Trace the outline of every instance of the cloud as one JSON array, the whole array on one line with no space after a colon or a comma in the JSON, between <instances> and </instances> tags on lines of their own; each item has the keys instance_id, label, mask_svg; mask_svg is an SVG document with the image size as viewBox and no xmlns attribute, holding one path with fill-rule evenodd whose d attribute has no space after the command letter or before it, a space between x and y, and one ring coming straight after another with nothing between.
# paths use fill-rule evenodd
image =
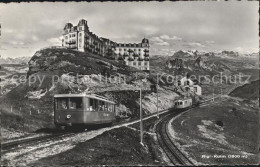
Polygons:
<instances>
[{"instance_id":1,"label":"cloud","mask_svg":"<svg viewBox=\"0 0 260 167\"><path fill-rule=\"evenodd\" d=\"M150 40L153 44L163 46L167 46L170 44L159 37L152 37Z\"/></svg>"},{"instance_id":2,"label":"cloud","mask_svg":"<svg viewBox=\"0 0 260 167\"><path fill-rule=\"evenodd\" d=\"M157 45L164 46L169 46L169 43L164 41L164 42L157 43Z\"/></svg>"},{"instance_id":3,"label":"cloud","mask_svg":"<svg viewBox=\"0 0 260 167\"><path fill-rule=\"evenodd\" d=\"M166 48L161 48L163 49L158 49L157 52L159 55L165 55L170 56L174 54L175 52L175 50Z\"/></svg>"},{"instance_id":4,"label":"cloud","mask_svg":"<svg viewBox=\"0 0 260 167\"><path fill-rule=\"evenodd\" d=\"M163 35L161 35L160 38L166 40L182 40L182 38L175 36L171 37L165 34Z\"/></svg>"},{"instance_id":5,"label":"cloud","mask_svg":"<svg viewBox=\"0 0 260 167\"><path fill-rule=\"evenodd\" d=\"M198 42L191 42L187 44L190 46L199 47L204 47L206 46Z\"/></svg>"},{"instance_id":6,"label":"cloud","mask_svg":"<svg viewBox=\"0 0 260 167\"><path fill-rule=\"evenodd\" d=\"M3 50L8 50L4 48L3 49L0 45L0 50L5 51Z\"/></svg>"},{"instance_id":7,"label":"cloud","mask_svg":"<svg viewBox=\"0 0 260 167\"><path fill-rule=\"evenodd\" d=\"M28 55L33 52L28 50L32 48L36 50L46 46L60 44L59 36L62 35L64 26L68 21L76 25L81 18L86 19L90 30L99 36L111 39L117 42L131 43L134 42L140 42L143 37L148 38L151 44L151 48L157 48L159 49L173 46L175 50L188 49L204 49L208 51L217 50L232 50L239 46L245 49L250 49L250 47L259 47L258 28L258 2L254 2L250 3L246 2L237 3L233 2L228 3L222 2L216 4L208 3L193 3L185 6L186 2L177 3L173 5L169 2L160 3L160 2L147 3L143 2L123 3L98 3L71 2L66 3L36 3L18 4L12 3L4 5L0 5L2 28L1 44L5 41L16 41L12 44L6 43L4 47L7 49L6 54L11 56L22 55ZM13 51L12 47L17 46L22 47L22 43L18 41L23 41L25 46L29 46L31 48L17 51ZM149 52L152 54L157 54L157 50Z\"/></svg>"},{"instance_id":8,"label":"cloud","mask_svg":"<svg viewBox=\"0 0 260 167\"><path fill-rule=\"evenodd\" d=\"M247 48L241 47L237 47L233 49L233 50L242 54L256 53L259 52L259 48Z\"/></svg>"},{"instance_id":9,"label":"cloud","mask_svg":"<svg viewBox=\"0 0 260 167\"><path fill-rule=\"evenodd\" d=\"M17 32L15 30L11 29L3 29L2 32L3 34L8 33L12 33Z\"/></svg>"},{"instance_id":10,"label":"cloud","mask_svg":"<svg viewBox=\"0 0 260 167\"><path fill-rule=\"evenodd\" d=\"M152 37L150 40L153 44L161 46L168 46L171 44L168 42L172 41L177 40L179 41L183 39L182 38L175 36L170 37L169 35L163 34L163 35Z\"/></svg>"},{"instance_id":11,"label":"cloud","mask_svg":"<svg viewBox=\"0 0 260 167\"><path fill-rule=\"evenodd\" d=\"M33 35L32 38L33 41L38 41L40 39L35 35Z\"/></svg>"},{"instance_id":12,"label":"cloud","mask_svg":"<svg viewBox=\"0 0 260 167\"><path fill-rule=\"evenodd\" d=\"M216 42L214 41L206 41L206 43L210 44L214 44Z\"/></svg>"},{"instance_id":13,"label":"cloud","mask_svg":"<svg viewBox=\"0 0 260 167\"><path fill-rule=\"evenodd\" d=\"M24 45L26 43L22 42L15 41L12 41L8 42L9 44L14 45Z\"/></svg>"},{"instance_id":14,"label":"cloud","mask_svg":"<svg viewBox=\"0 0 260 167\"><path fill-rule=\"evenodd\" d=\"M47 41L50 43L52 44L50 45L57 45L61 46L62 42L62 36L61 36L57 38L51 38Z\"/></svg>"}]
</instances>

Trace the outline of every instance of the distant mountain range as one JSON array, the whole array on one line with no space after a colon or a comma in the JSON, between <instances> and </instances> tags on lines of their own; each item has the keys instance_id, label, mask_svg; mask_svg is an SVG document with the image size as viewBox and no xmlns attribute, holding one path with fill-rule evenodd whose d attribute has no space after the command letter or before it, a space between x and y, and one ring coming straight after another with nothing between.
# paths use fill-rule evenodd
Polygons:
<instances>
[{"instance_id":1,"label":"distant mountain range","mask_svg":"<svg viewBox=\"0 0 260 167\"><path fill-rule=\"evenodd\" d=\"M197 72L201 71L216 72L220 72L229 71L230 73L231 69L223 62L219 61L209 61L204 58L201 57L203 56L197 56L193 58L188 59L182 58L176 58L173 56L166 61L166 69L171 70L177 71L175 70L185 70L187 73L187 69L189 71Z\"/></svg>"},{"instance_id":2,"label":"distant mountain range","mask_svg":"<svg viewBox=\"0 0 260 167\"><path fill-rule=\"evenodd\" d=\"M259 53L243 54L241 54L237 52L231 51L225 51L225 50L221 52L203 52L196 50L192 50L186 51L180 50L176 52L175 52L172 57L179 58L183 58L196 57L200 56L205 57L214 57L212 56L227 58L245 57L255 57L259 56Z\"/></svg>"},{"instance_id":3,"label":"distant mountain range","mask_svg":"<svg viewBox=\"0 0 260 167\"><path fill-rule=\"evenodd\" d=\"M222 72L226 74L237 73L238 70L243 71L246 69L258 69L259 67L258 59L259 55L258 53L247 54L242 55L236 52L232 51L222 51L218 53L212 52L203 52L195 50L189 51L185 51L181 50L176 52L171 56L161 56L159 55L151 56L150 61L151 70L152 68L156 71L161 71L173 73L178 75L180 74L182 75L188 72L193 74L202 75L213 75L218 74Z\"/></svg>"},{"instance_id":4,"label":"distant mountain range","mask_svg":"<svg viewBox=\"0 0 260 167\"><path fill-rule=\"evenodd\" d=\"M16 58L0 58L0 64L28 64L28 63L31 58L32 57L18 57Z\"/></svg>"}]
</instances>

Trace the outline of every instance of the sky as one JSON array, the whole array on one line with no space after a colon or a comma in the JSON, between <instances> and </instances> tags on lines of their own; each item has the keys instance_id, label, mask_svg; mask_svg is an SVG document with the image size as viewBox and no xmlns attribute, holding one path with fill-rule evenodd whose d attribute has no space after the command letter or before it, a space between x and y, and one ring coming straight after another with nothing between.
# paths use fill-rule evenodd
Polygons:
<instances>
[{"instance_id":1,"label":"sky","mask_svg":"<svg viewBox=\"0 0 260 167\"><path fill-rule=\"evenodd\" d=\"M61 45L61 38L65 24L69 22L76 26L81 18L87 20L90 30L100 37L108 38L116 42L133 43L139 43L144 37L150 39L150 55L170 55L179 50L188 50L209 51L218 52L222 50L230 50L242 53L247 53L258 52L259 48L258 25L258 1L249 2L245 1L241 2L236 1L226 2L220 2L119 2L93 2L89 3L81 2L68 2L20 3L0 4L0 21L1 25L0 50L1 57L21 57L25 56L30 57L38 50L48 46Z\"/></svg>"}]
</instances>

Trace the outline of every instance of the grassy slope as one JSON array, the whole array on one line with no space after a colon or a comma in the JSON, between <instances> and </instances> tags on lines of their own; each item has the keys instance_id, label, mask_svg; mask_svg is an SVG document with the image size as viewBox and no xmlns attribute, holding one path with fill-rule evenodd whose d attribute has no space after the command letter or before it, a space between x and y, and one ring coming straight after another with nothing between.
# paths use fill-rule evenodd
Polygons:
<instances>
[{"instance_id":1,"label":"grassy slope","mask_svg":"<svg viewBox=\"0 0 260 167\"><path fill-rule=\"evenodd\" d=\"M246 84L242 86L238 87L231 92L230 95L230 96L237 97L244 99L251 100L257 100L259 97L259 80L255 81L254 81L248 84Z\"/></svg>"},{"instance_id":2,"label":"grassy slope","mask_svg":"<svg viewBox=\"0 0 260 167\"><path fill-rule=\"evenodd\" d=\"M72 149L57 155L56 155L41 159L29 165L30 166L42 166L65 165L69 166L82 165L167 165L159 160L154 153L159 151L156 148L152 146L152 136L144 134L144 143L146 147L141 146L139 140L140 136L138 131L134 131L125 127L118 129L112 130L86 142L81 143L76 146Z\"/></svg>"},{"instance_id":3,"label":"grassy slope","mask_svg":"<svg viewBox=\"0 0 260 167\"><path fill-rule=\"evenodd\" d=\"M172 125L175 131L175 140L179 143L181 148L185 150L192 158L203 164L215 164L219 165L228 164L256 164L258 160L256 154L258 151L258 139L259 125L259 118L258 120L259 113L258 109L234 100L224 100L223 102L209 106L194 109L175 120ZM203 159L201 155L226 155L230 154L237 155L248 155L248 158L241 158L237 159L227 158L219 159L215 158ZM215 122L220 121L223 123L223 127L217 126Z\"/></svg>"}]
</instances>

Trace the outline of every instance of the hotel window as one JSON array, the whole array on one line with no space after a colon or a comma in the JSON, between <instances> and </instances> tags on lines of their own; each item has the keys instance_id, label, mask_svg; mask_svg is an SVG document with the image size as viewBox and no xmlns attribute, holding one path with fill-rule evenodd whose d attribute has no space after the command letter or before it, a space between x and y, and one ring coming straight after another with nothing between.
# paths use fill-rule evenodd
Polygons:
<instances>
[{"instance_id":1,"label":"hotel window","mask_svg":"<svg viewBox=\"0 0 260 167\"><path fill-rule=\"evenodd\" d=\"M65 39L68 39L68 36L65 36Z\"/></svg>"},{"instance_id":2,"label":"hotel window","mask_svg":"<svg viewBox=\"0 0 260 167\"><path fill-rule=\"evenodd\" d=\"M79 27L80 32L82 29L82 27Z\"/></svg>"},{"instance_id":3,"label":"hotel window","mask_svg":"<svg viewBox=\"0 0 260 167\"><path fill-rule=\"evenodd\" d=\"M81 37L81 33L79 33L80 38Z\"/></svg>"},{"instance_id":4,"label":"hotel window","mask_svg":"<svg viewBox=\"0 0 260 167\"><path fill-rule=\"evenodd\" d=\"M141 62L138 62L138 65L141 66Z\"/></svg>"},{"instance_id":5,"label":"hotel window","mask_svg":"<svg viewBox=\"0 0 260 167\"><path fill-rule=\"evenodd\" d=\"M144 62L144 65L147 65L147 62Z\"/></svg>"},{"instance_id":6,"label":"hotel window","mask_svg":"<svg viewBox=\"0 0 260 167\"><path fill-rule=\"evenodd\" d=\"M141 51L141 49L138 50Z\"/></svg>"},{"instance_id":7,"label":"hotel window","mask_svg":"<svg viewBox=\"0 0 260 167\"><path fill-rule=\"evenodd\" d=\"M133 62L134 67L136 64L136 62Z\"/></svg>"}]
</instances>

